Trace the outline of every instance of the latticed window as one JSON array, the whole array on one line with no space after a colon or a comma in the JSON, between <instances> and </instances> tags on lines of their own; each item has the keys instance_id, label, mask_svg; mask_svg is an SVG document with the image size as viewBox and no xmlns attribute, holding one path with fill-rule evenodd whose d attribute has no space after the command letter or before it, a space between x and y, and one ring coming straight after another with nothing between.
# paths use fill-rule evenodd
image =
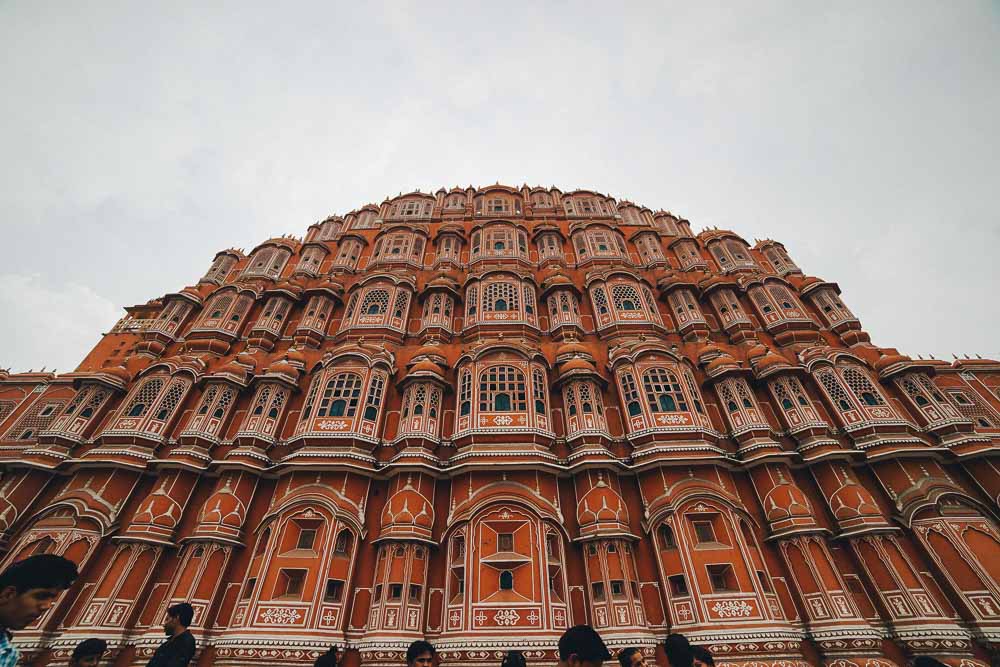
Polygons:
<instances>
[{"instance_id":1,"label":"latticed window","mask_svg":"<svg viewBox=\"0 0 1000 667\"><path fill-rule=\"evenodd\" d=\"M155 377L153 378L148 378L137 388L130 401L122 411L121 416L126 417L143 417L148 413L151 408L153 403L166 382L166 378Z\"/></svg>"},{"instance_id":2,"label":"latticed window","mask_svg":"<svg viewBox=\"0 0 1000 667\"><path fill-rule=\"evenodd\" d=\"M37 437L42 430L47 430L66 401L58 400L43 399L38 401L25 412L6 433L6 438L18 440L29 440Z\"/></svg>"},{"instance_id":3,"label":"latticed window","mask_svg":"<svg viewBox=\"0 0 1000 667\"><path fill-rule=\"evenodd\" d=\"M393 318L405 318L409 301L409 293L402 290L398 290L397 289L393 307Z\"/></svg>"},{"instance_id":4,"label":"latticed window","mask_svg":"<svg viewBox=\"0 0 1000 667\"><path fill-rule=\"evenodd\" d=\"M52 431L57 431L72 434L78 434L88 425L110 396L110 391L97 386L84 386L77 393L61 413L52 423L50 427Z\"/></svg>"},{"instance_id":5,"label":"latticed window","mask_svg":"<svg viewBox=\"0 0 1000 667\"><path fill-rule=\"evenodd\" d=\"M676 241L673 247L678 257L681 269L687 270L700 265L704 266L705 262L699 251L696 242L689 240Z\"/></svg>"},{"instance_id":6,"label":"latticed window","mask_svg":"<svg viewBox=\"0 0 1000 667\"><path fill-rule=\"evenodd\" d=\"M897 415L880 390L872 382L867 374L856 364L841 364L832 369L826 368L817 371L816 376L825 392L849 426L865 418L873 420L896 420Z\"/></svg>"},{"instance_id":7,"label":"latticed window","mask_svg":"<svg viewBox=\"0 0 1000 667\"><path fill-rule=\"evenodd\" d=\"M539 369L532 369L532 383L534 403L534 411L539 414L546 414L546 402L545 398L547 394L547 387L545 382L544 373Z\"/></svg>"},{"instance_id":8,"label":"latticed window","mask_svg":"<svg viewBox=\"0 0 1000 667\"><path fill-rule=\"evenodd\" d=\"M460 242L458 238L449 234L440 239L438 243L437 261L447 260L451 260L456 262L460 260L459 254Z\"/></svg>"},{"instance_id":9,"label":"latticed window","mask_svg":"<svg viewBox=\"0 0 1000 667\"><path fill-rule=\"evenodd\" d=\"M609 312L607 296L603 288L593 288L591 291L595 311L599 314L608 314Z\"/></svg>"},{"instance_id":10,"label":"latticed window","mask_svg":"<svg viewBox=\"0 0 1000 667\"><path fill-rule=\"evenodd\" d=\"M885 405L886 401L879 390L875 388L868 377L856 367L849 366L842 369L842 374L844 379L851 390L863 403L869 406L876 406Z\"/></svg>"},{"instance_id":11,"label":"latticed window","mask_svg":"<svg viewBox=\"0 0 1000 667\"><path fill-rule=\"evenodd\" d=\"M552 198L546 193L539 192L531 194L531 201L534 206L539 207L551 207L553 204Z\"/></svg>"},{"instance_id":12,"label":"latticed window","mask_svg":"<svg viewBox=\"0 0 1000 667\"><path fill-rule=\"evenodd\" d=\"M363 383L362 377L356 373L345 372L334 375L327 383L324 389L317 417L327 417L354 416L357 411Z\"/></svg>"},{"instance_id":13,"label":"latticed window","mask_svg":"<svg viewBox=\"0 0 1000 667\"><path fill-rule=\"evenodd\" d=\"M553 328L562 324L579 324L580 320L579 302L575 294L566 290L561 290L550 295L547 300L551 323Z\"/></svg>"},{"instance_id":14,"label":"latticed window","mask_svg":"<svg viewBox=\"0 0 1000 667\"><path fill-rule=\"evenodd\" d=\"M550 258L563 258L563 252L560 237L554 233L547 233L540 236L537 242L537 246L539 257L543 259Z\"/></svg>"},{"instance_id":15,"label":"latticed window","mask_svg":"<svg viewBox=\"0 0 1000 667\"><path fill-rule=\"evenodd\" d=\"M465 195L459 194L455 194L449 196L445 201L445 208L451 209L464 208L465 206Z\"/></svg>"},{"instance_id":16,"label":"latticed window","mask_svg":"<svg viewBox=\"0 0 1000 667\"><path fill-rule=\"evenodd\" d=\"M377 419L381 405L384 391L385 377L381 374L377 373L372 376L370 383L363 416L364 420L374 421Z\"/></svg>"},{"instance_id":17,"label":"latticed window","mask_svg":"<svg viewBox=\"0 0 1000 667\"><path fill-rule=\"evenodd\" d=\"M743 310L737 297L733 291L729 289L721 289L712 293L710 298L713 305L718 313L724 327L727 327L739 323L749 323L749 319Z\"/></svg>"},{"instance_id":18,"label":"latticed window","mask_svg":"<svg viewBox=\"0 0 1000 667\"><path fill-rule=\"evenodd\" d=\"M323 223L321 227L320 240L325 241L331 240L342 230L342 222L338 220L328 220Z\"/></svg>"},{"instance_id":19,"label":"latticed window","mask_svg":"<svg viewBox=\"0 0 1000 667\"><path fill-rule=\"evenodd\" d=\"M668 301L675 316L679 327L696 322L706 322L693 295L687 289L679 289L671 293L668 297Z\"/></svg>"},{"instance_id":20,"label":"latticed window","mask_svg":"<svg viewBox=\"0 0 1000 667\"><path fill-rule=\"evenodd\" d=\"M741 378L728 378L716 384L716 390L723 405L730 425L735 429L739 429L748 425L766 425L761 416L757 405L745 381Z\"/></svg>"},{"instance_id":21,"label":"latticed window","mask_svg":"<svg viewBox=\"0 0 1000 667\"><path fill-rule=\"evenodd\" d=\"M948 391L959 412L974 423L978 428L989 429L1000 428L1000 417L994 409L984 401L975 390L970 388L966 390L950 389Z\"/></svg>"},{"instance_id":22,"label":"latticed window","mask_svg":"<svg viewBox=\"0 0 1000 667\"><path fill-rule=\"evenodd\" d=\"M604 257L627 258L627 250L623 239L618 233L605 229L588 229L574 233L574 242L578 258L582 260L591 257L599 258Z\"/></svg>"},{"instance_id":23,"label":"latticed window","mask_svg":"<svg viewBox=\"0 0 1000 667\"><path fill-rule=\"evenodd\" d=\"M514 366L489 366L480 374L479 397L479 412L503 412L507 411L522 412L527 411L527 405L526 384L524 374Z\"/></svg>"},{"instance_id":24,"label":"latticed window","mask_svg":"<svg viewBox=\"0 0 1000 667\"><path fill-rule=\"evenodd\" d=\"M438 292L431 295L425 300L422 315L422 327L435 326L443 326L450 330L453 304L451 295Z\"/></svg>"},{"instance_id":25,"label":"latticed window","mask_svg":"<svg viewBox=\"0 0 1000 667\"><path fill-rule=\"evenodd\" d=\"M776 246L772 246L765 249L764 254L779 275L785 275L789 273L798 272L799 268L790 258L787 253L783 248Z\"/></svg>"},{"instance_id":26,"label":"latticed window","mask_svg":"<svg viewBox=\"0 0 1000 667\"><path fill-rule=\"evenodd\" d=\"M391 217L407 218L430 217L433 205L431 201L427 200L407 200L393 204L389 214Z\"/></svg>"},{"instance_id":27,"label":"latticed window","mask_svg":"<svg viewBox=\"0 0 1000 667\"><path fill-rule=\"evenodd\" d=\"M959 416L957 410L945 397L942 391L924 374L915 373L905 375L897 379L896 383L910 400L931 423L946 417L955 418Z\"/></svg>"},{"instance_id":28,"label":"latticed window","mask_svg":"<svg viewBox=\"0 0 1000 667\"><path fill-rule=\"evenodd\" d=\"M9 401L5 400L0 402L0 423L4 420L13 412L17 405L16 401Z\"/></svg>"},{"instance_id":29,"label":"latticed window","mask_svg":"<svg viewBox=\"0 0 1000 667\"><path fill-rule=\"evenodd\" d=\"M389 294L388 290L382 289L372 289L366 293L362 302L361 309L362 314L369 315L382 315L388 310Z\"/></svg>"},{"instance_id":30,"label":"latticed window","mask_svg":"<svg viewBox=\"0 0 1000 667\"><path fill-rule=\"evenodd\" d=\"M314 275L318 275L321 263L326 254L324 250L315 246L311 246L304 251L295 270Z\"/></svg>"},{"instance_id":31,"label":"latticed window","mask_svg":"<svg viewBox=\"0 0 1000 667\"><path fill-rule=\"evenodd\" d=\"M157 405L155 414L152 418L157 421L164 422L168 421L185 395L190 384L187 380L180 378L174 378L168 387L162 399Z\"/></svg>"},{"instance_id":32,"label":"latticed window","mask_svg":"<svg viewBox=\"0 0 1000 667\"><path fill-rule=\"evenodd\" d=\"M258 329L262 329L279 335L289 312L291 304L287 299L280 297L273 297L268 300L260 317L253 328Z\"/></svg>"},{"instance_id":33,"label":"latticed window","mask_svg":"<svg viewBox=\"0 0 1000 667\"><path fill-rule=\"evenodd\" d=\"M259 276L264 277L277 278L280 274L291 253L288 249L282 248L266 247L255 251L250 258L250 262L244 272L245 276Z\"/></svg>"},{"instance_id":34,"label":"latticed window","mask_svg":"<svg viewBox=\"0 0 1000 667\"><path fill-rule=\"evenodd\" d=\"M787 288L782 285L772 285L767 288L773 299L780 307L787 317L802 317L803 312L798 300Z\"/></svg>"},{"instance_id":35,"label":"latticed window","mask_svg":"<svg viewBox=\"0 0 1000 667\"><path fill-rule=\"evenodd\" d=\"M813 295L813 300L818 309L822 312L829 324L834 325L844 321L855 319L854 315L843 303L832 289L825 289Z\"/></svg>"},{"instance_id":36,"label":"latticed window","mask_svg":"<svg viewBox=\"0 0 1000 667\"><path fill-rule=\"evenodd\" d=\"M467 291L466 304L466 319L470 320L475 318L477 312L478 300L478 288L475 286L470 286Z\"/></svg>"},{"instance_id":37,"label":"latticed window","mask_svg":"<svg viewBox=\"0 0 1000 667\"><path fill-rule=\"evenodd\" d=\"M645 372L643 376L643 383L647 404L651 412L666 412L685 411L689 410L681 385L676 375L662 368L654 368Z\"/></svg>"},{"instance_id":38,"label":"latticed window","mask_svg":"<svg viewBox=\"0 0 1000 667\"><path fill-rule=\"evenodd\" d=\"M770 389L792 429L808 423L819 424L820 420L800 381L792 375L773 379L769 384Z\"/></svg>"},{"instance_id":39,"label":"latticed window","mask_svg":"<svg viewBox=\"0 0 1000 667\"><path fill-rule=\"evenodd\" d=\"M459 414L463 416L471 414L472 386L472 377L470 371L466 370L462 372L460 384L459 399L460 405L459 410Z\"/></svg>"},{"instance_id":40,"label":"latticed window","mask_svg":"<svg viewBox=\"0 0 1000 667\"><path fill-rule=\"evenodd\" d=\"M192 304L186 300L176 299L169 302L160 313L150 328L152 331L156 331L168 334L175 334L180 327L183 321L192 308Z\"/></svg>"},{"instance_id":41,"label":"latticed window","mask_svg":"<svg viewBox=\"0 0 1000 667\"><path fill-rule=\"evenodd\" d=\"M228 385L210 384L206 390L195 413L185 431L202 433L212 436L217 435L237 394L234 388Z\"/></svg>"},{"instance_id":42,"label":"latticed window","mask_svg":"<svg viewBox=\"0 0 1000 667\"><path fill-rule=\"evenodd\" d=\"M341 242L338 249L338 253L334 261L334 266L353 269L357 266L357 262L361 254L362 245L360 241L356 239L350 238Z\"/></svg>"},{"instance_id":43,"label":"latticed window","mask_svg":"<svg viewBox=\"0 0 1000 667\"><path fill-rule=\"evenodd\" d=\"M612 287L612 299L615 309L620 312L629 311L638 311L642 310L642 299L638 291L634 286L625 284L619 284Z\"/></svg>"},{"instance_id":44,"label":"latticed window","mask_svg":"<svg viewBox=\"0 0 1000 667\"><path fill-rule=\"evenodd\" d=\"M588 429L606 430L603 401L600 392L591 381L580 381L568 383L563 390L563 398L566 409L568 431L572 434L577 431Z\"/></svg>"},{"instance_id":45,"label":"latticed window","mask_svg":"<svg viewBox=\"0 0 1000 667\"><path fill-rule=\"evenodd\" d=\"M483 298L483 308L484 312L518 311L520 308L518 298L518 287L516 283L512 282L493 282L486 285Z\"/></svg>"},{"instance_id":46,"label":"latticed window","mask_svg":"<svg viewBox=\"0 0 1000 667\"><path fill-rule=\"evenodd\" d=\"M374 211L366 210L358 213L351 228L360 230L367 229L371 229L377 227L377 215Z\"/></svg>"},{"instance_id":47,"label":"latticed window","mask_svg":"<svg viewBox=\"0 0 1000 667\"><path fill-rule=\"evenodd\" d=\"M312 296L307 304L306 311L299 324L299 328L304 328L311 329L320 333L324 333L333 309L333 303L328 297L322 296Z\"/></svg>"},{"instance_id":48,"label":"latticed window","mask_svg":"<svg viewBox=\"0 0 1000 667\"><path fill-rule=\"evenodd\" d=\"M691 371L685 368L682 372L696 412L703 416L705 415L705 410L700 397L700 391Z\"/></svg>"},{"instance_id":49,"label":"latticed window","mask_svg":"<svg viewBox=\"0 0 1000 667\"><path fill-rule=\"evenodd\" d=\"M203 280L213 282L220 284L225 280L233 266L236 264L236 259L228 255L223 255L216 258L209 270L205 275Z\"/></svg>"},{"instance_id":50,"label":"latticed window","mask_svg":"<svg viewBox=\"0 0 1000 667\"><path fill-rule=\"evenodd\" d=\"M663 261L664 257L658 237L653 234L643 234L637 240L637 245L641 257L645 263L649 263Z\"/></svg>"},{"instance_id":51,"label":"latticed window","mask_svg":"<svg viewBox=\"0 0 1000 667\"><path fill-rule=\"evenodd\" d=\"M846 390L835 373L831 370L817 372L816 376L822 386L828 395L841 412L855 409L851 401Z\"/></svg>"},{"instance_id":52,"label":"latticed window","mask_svg":"<svg viewBox=\"0 0 1000 667\"><path fill-rule=\"evenodd\" d=\"M619 209L623 220L623 224L633 226L642 226L646 224L639 210L629 205Z\"/></svg>"},{"instance_id":53,"label":"latticed window","mask_svg":"<svg viewBox=\"0 0 1000 667\"><path fill-rule=\"evenodd\" d=\"M629 416L637 416L642 414L642 407L640 401L640 396L637 385L633 375L629 372L622 372L619 376L622 391L622 395Z\"/></svg>"}]
</instances>

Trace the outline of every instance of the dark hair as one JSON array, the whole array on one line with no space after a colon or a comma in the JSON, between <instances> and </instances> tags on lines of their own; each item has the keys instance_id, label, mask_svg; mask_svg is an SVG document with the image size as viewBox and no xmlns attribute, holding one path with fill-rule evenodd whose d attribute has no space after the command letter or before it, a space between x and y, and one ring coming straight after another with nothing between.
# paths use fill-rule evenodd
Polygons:
<instances>
[{"instance_id":1,"label":"dark hair","mask_svg":"<svg viewBox=\"0 0 1000 667\"><path fill-rule=\"evenodd\" d=\"M599 634L590 625L577 625L565 631L558 641L559 660L568 660L570 656L574 654L584 661L601 661L611 659L611 655Z\"/></svg>"},{"instance_id":2,"label":"dark hair","mask_svg":"<svg viewBox=\"0 0 1000 667\"><path fill-rule=\"evenodd\" d=\"M930 656L919 656L914 659L913 663L914 667L948 667L938 660Z\"/></svg>"},{"instance_id":3,"label":"dark hair","mask_svg":"<svg viewBox=\"0 0 1000 667\"><path fill-rule=\"evenodd\" d=\"M714 659L709 651L704 646L691 646L691 652L694 659L714 667Z\"/></svg>"},{"instance_id":4,"label":"dark hair","mask_svg":"<svg viewBox=\"0 0 1000 667\"><path fill-rule=\"evenodd\" d=\"M338 647L335 645L330 647L328 652L318 657L315 662L313 667L336 667L337 663L337 659L339 651Z\"/></svg>"},{"instance_id":5,"label":"dark hair","mask_svg":"<svg viewBox=\"0 0 1000 667\"><path fill-rule=\"evenodd\" d=\"M430 643L424 640L417 640L411 643L407 651L406 658L407 663L411 663L425 653L429 652L433 658L436 654L436 650Z\"/></svg>"},{"instance_id":6,"label":"dark hair","mask_svg":"<svg viewBox=\"0 0 1000 667\"><path fill-rule=\"evenodd\" d=\"M501 667L528 667L523 652L512 650L507 652L501 664Z\"/></svg>"},{"instance_id":7,"label":"dark hair","mask_svg":"<svg viewBox=\"0 0 1000 667\"><path fill-rule=\"evenodd\" d=\"M78 576L77 566L74 562L61 556L50 554L38 554L13 564L0 574L0 590L13 586L19 595L33 589L45 589L50 588L65 589L69 588Z\"/></svg>"},{"instance_id":8,"label":"dark hair","mask_svg":"<svg viewBox=\"0 0 1000 667\"><path fill-rule=\"evenodd\" d=\"M102 656L107 649L107 644L105 640L97 638L90 638L83 641L76 646L71 656L72 660L78 660L89 657L98 656Z\"/></svg>"},{"instance_id":9,"label":"dark hair","mask_svg":"<svg viewBox=\"0 0 1000 667\"><path fill-rule=\"evenodd\" d=\"M687 638L680 634L675 633L667 636L664 646L666 656L672 667L692 667L693 663L693 657L691 648Z\"/></svg>"},{"instance_id":10,"label":"dark hair","mask_svg":"<svg viewBox=\"0 0 1000 667\"><path fill-rule=\"evenodd\" d=\"M640 652L640 649L636 647L628 647L619 652L618 659L621 667L629 667L633 655Z\"/></svg>"},{"instance_id":11,"label":"dark hair","mask_svg":"<svg viewBox=\"0 0 1000 667\"><path fill-rule=\"evenodd\" d=\"M167 614L176 617L184 627L189 627L193 619L194 612L193 607L187 602L173 605L167 609Z\"/></svg>"}]
</instances>

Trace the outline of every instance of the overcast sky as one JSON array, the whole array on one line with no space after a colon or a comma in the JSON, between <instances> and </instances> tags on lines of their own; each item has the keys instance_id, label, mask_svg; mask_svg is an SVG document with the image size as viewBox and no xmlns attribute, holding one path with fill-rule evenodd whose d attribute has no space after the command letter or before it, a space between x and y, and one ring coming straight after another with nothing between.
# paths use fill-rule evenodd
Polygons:
<instances>
[{"instance_id":1,"label":"overcast sky","mask_svg":"<svg viewBox=\"0 0 1000 667\"><path fill-rule=\"evenodd\" d=\"M980 353L1000 359L1000 220L997 213L1000 194L1000 4L970 2L733 2L715 9L688 1L617 10L612 3L331 3L218 3L212 9L180 3L40 2L0 3L0 221L4 256L0 271L0 367L71 370L122 314L122 309L195 283L222 247L250 248L273 234L302 235L311 222L403 191L494 182L588 188L681 214L698 230L716 225L753 238L781 239L804 271L835 282L876 343L914 354Z\"/></svg>"}]
</instances>

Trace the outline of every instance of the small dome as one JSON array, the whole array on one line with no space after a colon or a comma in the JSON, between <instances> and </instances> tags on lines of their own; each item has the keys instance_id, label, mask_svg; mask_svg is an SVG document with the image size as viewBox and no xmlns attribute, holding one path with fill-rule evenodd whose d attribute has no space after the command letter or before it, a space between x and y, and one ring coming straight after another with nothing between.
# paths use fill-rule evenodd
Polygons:
<instances>
[{"instance_id":1,"label":"small dome","mask_svg":"<svg viewBox=\"0 0 1000 667\"><path fill-rule=\"evenodd\" d=\"M760 370L764 370L780 366L786 366L790 365L787 359L773 352L768 352L765 356L757 358L754 363L755 367Z\"/></svg>"},{"instance_id":2,"label":"small dome","mask_svg":"<svg viewBox=\"0 0 1000 667\"><path fill-rule=\"evenodd\" d=\"M770 351L767 347L759 343L750 348L750 349L747 353L747 358L752 361L760 357L767 355Z\"/></svg>"},{"instance_id":3,"label":"small dome","mask_svg":"<svg viewBox=\"0 0 1000 667\"><path fill-rule=\"evenodd\" d=\"M592 358L592 354L587 346L579 341L572 339L566 341L556 349L556 359L572 356L582 356L588 358Z\"/></svg>"},{"instance_id":4,"label":"small dome","mask_svg":"<svg viewBox=\"0 0 1000 667\"><path fill-rule=\"evenodd\" d=\"M437 287L453 289L457 289L458 283L453 277L448 274L441 274L436 277L427 283L427 287Z\"/></svg>"},{"instance_id":5,"label":"small dome","mask_svg":"<svg viewBox=\"0 0 1000 667\"><path fill-rule=\"evenodd\" d=\"M416 362L409 370L409 375L432 375L443 379L442 370L440 366L429 359L425 358Z\"/></svg>"},{"instance_id":6,"label":"small dome","mask_svg":"<svg viewBox=\"0 0 1000 667\"><path fill-rule=\"evenodd\" d=\"M441 346L431 342L420 347L414 355L413 359L424 358L436 359L444 362L445 356L441 348Z\"/></svg>"},{"instance_id":7,"label":"small dome","mask_svg":"<svg viewBox=\"0 0 1000 667\"><path fill-rule=\"evenodd\" d=\"M713 376L727 370L737 369L740 367L737 361L727 353L723 352L714 359L705 365L705 371L709 376Z\"/></svg>"},{"instance_id":8,"label":"small dome","mask_svg":"<svg viewBox=\"0 0 1000 667\"><path fill-rule=\"evenodd\" d=\"M574 372L596 373L596 368L592 362L582 357L575 357L559 365L562 376Z\"/></svg>"}]
</instances>

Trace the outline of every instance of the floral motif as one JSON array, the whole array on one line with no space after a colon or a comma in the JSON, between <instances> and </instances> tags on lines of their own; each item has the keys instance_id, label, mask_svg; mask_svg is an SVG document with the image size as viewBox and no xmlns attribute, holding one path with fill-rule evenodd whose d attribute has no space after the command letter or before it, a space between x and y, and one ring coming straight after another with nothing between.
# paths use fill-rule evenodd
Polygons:
<instances>
[{"instance_id":1,"label":"floral motif","mask_svg":"<svg viewBox=\"0 0 1000 667\"><path fill-rule=\"evenodd\" d=\"M516 610L512 609L501 609L496 612L493 619L497 625L506 626L515 626L520 619L520 617Z\"/></svg>"},{"instance_id":2,"label":"floral motif","mask_svg":"<svg viewBox=\"0 0 1000 667\"><path fill-rule=\"evenodd\" d=\"M752 615L753 611L753 607L744 600L719 600L711 608L718 616L723 618L738 617L747 617Z\"/></svg>"},{"instance_id":3,"label":"floral motif","mask_svg":"<svg viewBox=\"0 0 1000 667\"><path fill-rule=\"evenodd\" d=\"M275 608L265 608L261 613L261 619L265 624L286 625L296 624L302 617L299 610L280 607Z\"/></svg>"}]
</instances>

